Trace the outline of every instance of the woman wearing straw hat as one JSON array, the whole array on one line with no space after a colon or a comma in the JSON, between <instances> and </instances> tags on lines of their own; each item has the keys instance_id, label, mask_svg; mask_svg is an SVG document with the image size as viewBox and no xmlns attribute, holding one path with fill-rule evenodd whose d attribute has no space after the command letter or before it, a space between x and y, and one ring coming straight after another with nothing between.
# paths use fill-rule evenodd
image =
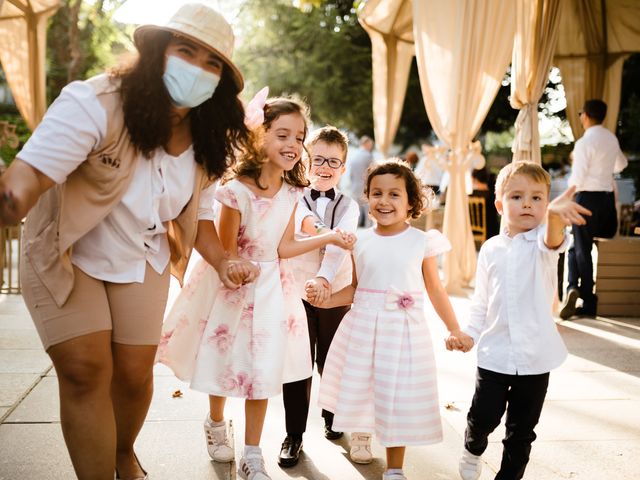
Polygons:
<instances>
[{"instance_id":1,"label":"woman wearing straw hat","mask_svg":"<svg viewBox=\"0 0 640 480\"><path fill-rule=\"evenodd\" d=\"M58 375L63 435L78 479L116 479L148 479L132 448L147 414L153 390L152 369L167 297L170 272L181 281L193 246L216 268L226 286L233 288L257 275L252 264L235 262L231 270L213 226L211 207L215 180L227 170L235 149L243 147L248 137L243 106L238 98L244 79L231 60L234 38L231 28L221 15L202 3L182 6L165 26L141 25L133 36L140 56L132 67L67 86L0 181L0 226L14 224L26 215L21 273L24 299Z\"/></svg>"}]
</instances>

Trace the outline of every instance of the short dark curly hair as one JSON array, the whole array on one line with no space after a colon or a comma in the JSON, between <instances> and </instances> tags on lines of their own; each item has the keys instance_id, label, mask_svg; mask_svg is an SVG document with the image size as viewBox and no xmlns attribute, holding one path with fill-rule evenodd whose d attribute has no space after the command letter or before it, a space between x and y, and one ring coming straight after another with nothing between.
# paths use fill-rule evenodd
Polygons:
<instances>
[{"instance_id":1,"label":"short dark curly hair","mask_svg":"<svg viewBox=\"0 0 640 480\"><path fill-rule=\"evenodd\" d=\"M418 218L423 212L431 207L435 198L434 192L429 188L423 185L408 165L400 159L392 158L376 164L372 164L369 168L367 174L365 194L368 198L371 181L376 176L390 174L403 179L407 193L410 208L408 214L412 218Z\"/></svg>"}]
</instances>

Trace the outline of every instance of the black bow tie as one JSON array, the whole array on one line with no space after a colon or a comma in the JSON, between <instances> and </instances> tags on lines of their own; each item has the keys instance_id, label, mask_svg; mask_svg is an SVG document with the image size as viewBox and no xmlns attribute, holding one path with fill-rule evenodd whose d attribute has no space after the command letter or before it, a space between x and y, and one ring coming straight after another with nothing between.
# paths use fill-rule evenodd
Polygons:
<instances>
[{"instance_id":1,"label":"black bow tie","mask_svg":"<svg viewBox=\"0 0 640 480\"><path fill-rule=\"evenodd\" d=\"M324 192L322 192L311 188L310 195L313 201L317 200L320 196L324 196L330 199L330 200L334 200L335 198L335 191L333 188L329 190Z\"/></svg>"}]
</instances>

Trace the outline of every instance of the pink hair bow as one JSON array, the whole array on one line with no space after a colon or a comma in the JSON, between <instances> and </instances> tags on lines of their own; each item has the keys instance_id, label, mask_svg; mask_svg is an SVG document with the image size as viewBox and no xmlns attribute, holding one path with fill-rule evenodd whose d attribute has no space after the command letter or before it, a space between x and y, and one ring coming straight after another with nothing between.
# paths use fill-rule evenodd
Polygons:
<instances>
[{"instance_id":1,"label":"pink hair bow","mask_svg":"<svg viewBox=\"0 0 640 480\"><path fill-rule=\"evenodd\" d=\"M263 124L264 120L264 108L269 92L269 87L265 86L259 91L255 95L246 106L245 111L245 118L244 123L250 130L254 130Z\"/></svg>"}]
</instances>

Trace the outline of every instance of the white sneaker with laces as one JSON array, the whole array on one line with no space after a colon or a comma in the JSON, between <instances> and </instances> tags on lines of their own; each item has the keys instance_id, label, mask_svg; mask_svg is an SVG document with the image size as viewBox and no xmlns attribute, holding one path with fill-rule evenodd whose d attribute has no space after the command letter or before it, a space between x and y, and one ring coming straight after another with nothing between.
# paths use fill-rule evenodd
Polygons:
<instances>
[{"instance_id":1,"label":"white sneaker with laces","mask_svg":"<svg viewBox=\"0 0 640 480\"><path fill-rule=\"evenodd\" d=\"M228 433L227 424L226 420L223 425L215 426L213 425L208 414L204 424L205 437L207 444L207 449L210 456L215 462L228 463L234 461L234 450L230 443Z\"/></svg>"},{"instance_id":2,"label":"white sneaker with laces","mask_svg":"<svg viewBox=\"0 0 640 480\"><path fill-rule=\"evenodd\" d=\"M459 472L461 479L466 480L478 480L480 476L482 468L481 456L474 455L465 449L460 459L459 464Z\"/></svg>"},{"instance_id":3,"label":"white sneaker with laces","mask_svg":"<svg viewBox=\"0 0 640 480\"><path fill-rule=\"evenodd\" d=\"M350 458L354 463L363 464L367 464L372 462L371 441L371 434L360 432L351 432L350 451Z\"/></svg>"},{"instance_id":4,"label":"white sneaker with laces","mask_svg":"<svg viewBox=\"0 0 640 480\"><path fill-rule=\"evenodd\" d=\"M241 458L238 468L238 473L241 478L245 480L272 480L270 476L266 473L263 456L259 453L251 453Z\"/></svg>"}]
</instances>

